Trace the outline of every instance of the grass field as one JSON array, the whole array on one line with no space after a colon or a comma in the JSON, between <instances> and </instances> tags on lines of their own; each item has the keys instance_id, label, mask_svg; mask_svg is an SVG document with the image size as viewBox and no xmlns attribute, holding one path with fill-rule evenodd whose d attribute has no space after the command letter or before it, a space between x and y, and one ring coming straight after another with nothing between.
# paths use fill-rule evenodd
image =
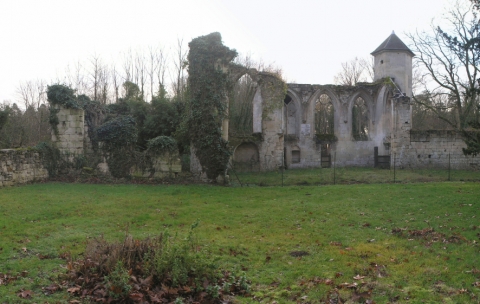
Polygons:
<instances>
[{"instance_id":1,"label":"grass field","mask_svg":"<svg viewBox=\"0 0 480 304\"><path fill-rule=\"evenodd\" d=\"M425 169L383 169L352 167L342 167L340 168L322 168L300 169L293 169L281 171L257 172L230 172L230 177L232 184L237 186L244 185L270 186L293 185L317 185L340 184L377 183L407 183L430 182L453 181L480 181L480 172L472 170Z\"/></svg>"},{"instance_id":2,"label":"grass field","mask_svg":"<svg viewBox=\"0 0 480 304\"><path fill-rule=\"evenodd\" d=\"M215 258L220 268L246 272L252 287L251 297L236 299L242 303L318 303L339 301L362 302L373 300L377 303L479 303L480 296L480 183L466 182L444 182L409 184L371 184L281 187L225 187L202 185L179 186L101 185L50 183L0 189L0 303L67 303L71 298L65 289L46 296L45 287L58 280L65 271L64 255L81 256L87 242L93 238L102 235L109 240L121 240L127 231L137 239L157 235L167 229L174 234L184 235L193 222L200 221L196 236L205 251ZM31 299L21 299L21 291L31 291Z\"/></svg>"}]
</instances>

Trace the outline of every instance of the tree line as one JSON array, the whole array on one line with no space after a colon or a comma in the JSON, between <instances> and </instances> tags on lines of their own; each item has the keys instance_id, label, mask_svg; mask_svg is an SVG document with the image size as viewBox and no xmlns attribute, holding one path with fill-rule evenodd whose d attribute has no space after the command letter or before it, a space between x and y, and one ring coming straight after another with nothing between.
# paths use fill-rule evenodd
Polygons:
<instances>
[{"instance_id":1,"label":"tree line","mask_svg":"<svg viewBox=\"0 0 480 304\"><path fill-rule=\"evenodd\" d=\"M462 132L467 139L470 148L465 152L474 154L480 151L480 135L474 130L480 130L479 79L480 41L479 0L464 0L456 2L438 23L433 22L429 30L409 33L410 47L415 54L414 69L413 126L417 129L450 129ZM74 89L78 95L84 95L105 105L111 104L120 112L132 114L137 120L140 144L145 143L141 138L151 136L155 128L160 128L164 134L173 134L179 125L188 100L187 71L187 49L179 39L173 52L168 52L162 47L153 47L140 51L129 51L123 54L121 62L110 64L97 55L93 55L86 61L76 63L66 68L65 75L55 80ZM51 132L48 122L48 108L45 91L48 84L45 80L21 82L17 90L18 98L16 103L4 103L0 105L0 148L11 148L35 145L36 142L48 140ZM232 135L249 133L251 123L251 100L255 84L247 78L243 78L236 85L230 100L230 120L232 124L230 131ZM373 76L371 61L359 58L342 63L340 72L335 77L335 84L354 85L358 82L371 81ZM273 70L278 73L279 69L263 64L255 64L247 57L240 62L248 67L257 67L261 70Z\"/></svg>"}]
</instances>

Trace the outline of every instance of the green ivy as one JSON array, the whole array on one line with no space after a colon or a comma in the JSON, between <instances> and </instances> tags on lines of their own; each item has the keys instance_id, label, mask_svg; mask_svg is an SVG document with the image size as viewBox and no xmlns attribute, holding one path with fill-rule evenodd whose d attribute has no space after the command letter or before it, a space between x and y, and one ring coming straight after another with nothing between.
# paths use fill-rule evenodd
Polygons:
<instances>
[{"instance_id":1,"label":"green ivy","mask_svg":"<svg viewBox=\"0 0 480 304\"><path fill-rule=\"evenodd\" d=\"M172 138L167 136L158 136L148 141L147 146L147 150L149 154L156 155L163 155L167 153L174 154L177 150L177 145L176 141Z\"/></svg>"},{"instance_id":2,"label":"green ivy","mask_svg":"<svg viewBox=\"0 0 480 304\"><path fill-rule=\"evenodd\" d=\"M41 155L44 165L47 170L50 177L54 177L58 175L60 169L66 164L64 160L61 156L60 150L50 143L44 142L40 142L33 148Z\"/></svg>"},{"instance_id":3,"label":"green ivy","mask_svg":"<svg viewBox=\"0 0 480 304\"><path fill-rule=\"evenodd\" d=\"M279 75L268 73L263 73L261 80L262 88L263 109L262 114L262 118L266 119L270 113L277 109L281 109L284 105L284 100L287 93L288 86L287 86L286 82L281 79Z\"/></svg>"},{"instance_id":4,"label":"green ivy","mask_svg":"<svg viewBox=\"0 0 480 304\"><path fill-rule=\"evenodd\" d=\"M107 162L110 172L113 177L120 178L130 176L130 170L135 163L137 154L135 150L135 146L137 138L137 131L135 125L135 119L131 116L120 116L118 117L106 122L97 129L97 139L103 143L102 149L106 152Z\"/></svg>"},{"instance_id":5,"label":"green ivy","mask_svg":"<svg viewBox=\"0 0 480 304\"><path fill-rule=\"evenodd\" d=\"M111 120L106 122L97 129L97 137L99 141L104 142L104 146L107 151L111 151L125 146L134 145L137 139L137 134L135 126L135 121L132 116L126 115L128 116L120 116Z\"/></svg>"},{"instance_id":6,"label":"green ivy","mask_svg":"<svg viewBox=\"0 0 480 304\"><path fill-rule=\"evenodd\" d=\"M221 125L226 113L227 88L231 86L228 75L228 66L238 53L223 45L220 33L216 32L193 39L189 44L190 50L188 56L188 67L189 77L188 82L190 93L188 120L188 132L189 138L194 147L203 170L209 179L214 180L218 176L224 174L231 154L226 141L222 138Z\"/></svg>"},{"instance_id":7,"label":"green ivy","mask_svg":"<svg viewBox=\"0 0 480 304\"><path fill-rule=\"evenodd\" d=\"M7 123L10 112L10 110L8 106L3 109L3 111L0 107L0 131L6 123Z\"/></svg>"},{"instance_id":8,"label":"green ivy","mask_svg":"<svg viewBox=\"0 0 480 304\"><path fill-rule=\"evenodd\" d=\"M81 95L77 97L77 101L84 111L84 117L88 127L88 135L92 148L95 153L97 152L99 147L98 144L97 134L96 130L100 123L103 123L104 118L106 115L107 110L106 106L102 104L98 101L92 100L86 95Z\"/></svg>"},{"instance_id":9,"label":"green ivy","mask_svg":"<svg viewBox=\"0 0 480 304\"><path fill-rule=\"evenodd\" d=\"M51 105L62 106L66 108L73 109L80 109L81 107L77 100L74 92L76 91L65 85L59 84L55 84L47 87L47 96L48 100Z\"/></svg>"},{"instance_id":10,"label":"green ivy","mask_svg":"<svg viewBox=\"0 0 480 304\"><path fill-rule=\"evenodd\" d=\"M49 107L49 124L50 124L55 135L58 137L59 133L58 127L59 121L58 117L57 115L60 110L52 107Z\"/></svg>"}]
</instances>

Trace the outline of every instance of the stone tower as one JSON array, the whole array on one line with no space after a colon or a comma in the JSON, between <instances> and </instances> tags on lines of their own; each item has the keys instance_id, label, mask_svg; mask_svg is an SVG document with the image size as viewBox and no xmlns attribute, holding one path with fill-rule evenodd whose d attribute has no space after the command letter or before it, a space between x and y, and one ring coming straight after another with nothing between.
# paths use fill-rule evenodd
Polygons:
<instances>
[{"instance_id":1,"label":"stone tower","mask_svg":"<svg viewBox=\"0 0 480 304\"><path fill-rule=\"evenodd\" d=\"M392 33L376 50L371 53L374 57L374 82L382 78L387 77L392 78L402 93L405 93L407 97L412 97L412 59L414 54L398 37L393 31Z\"/></svg>"},{"instance_id":2,"label":"stone tower","mask_svg":"<svg viewBox=\"0 0 480 304\"><path fill-rule=\"evenodd\" d=\"M396 161L395 158L405 160L410 150L410 131L412 128L412 111L411 107L412 87L412 59L414 54L393 32L375 51L370 54L374 56L374 82L385 77L391 77L400 92L395 91L392 100L392 108L393 108L390 128L391 132L391 155L394 155L390 162L396 162L397 166L404 167L406 164Z\"/></svg>"}]
</instances>

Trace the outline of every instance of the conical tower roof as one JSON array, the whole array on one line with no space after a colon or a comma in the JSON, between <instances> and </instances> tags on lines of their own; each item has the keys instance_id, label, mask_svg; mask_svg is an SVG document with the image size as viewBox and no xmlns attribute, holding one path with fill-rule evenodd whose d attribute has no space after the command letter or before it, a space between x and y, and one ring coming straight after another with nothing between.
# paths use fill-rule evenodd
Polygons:
<instances>
[{"instance_id":1,"label":"conical tower roof","mask_svg":"<svg viewBox=\"0 0 480 304\"><path fill-rule=\"evenodd\" d=\"M416 55L400 40L400 39L393 31L392 34L378 47L371 54L371 55L375 55L381 52L386 51L401 51L406 52L412 56L412 57Z\"/></svg>"}]
</instances>

